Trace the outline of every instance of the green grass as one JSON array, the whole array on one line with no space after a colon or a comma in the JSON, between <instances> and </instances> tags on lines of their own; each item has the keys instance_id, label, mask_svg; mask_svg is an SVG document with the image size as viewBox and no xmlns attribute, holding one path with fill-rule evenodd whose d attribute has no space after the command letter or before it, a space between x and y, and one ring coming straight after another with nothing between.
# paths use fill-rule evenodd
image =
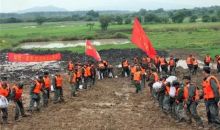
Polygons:
<instances>
[{"instance_id":1,"label":"green grass","mask_svg":"<svg viewBox=\"0 0 220 130\"><path fill-rule=\"evenodd\" d=\"M24 42L35 41L47 41L66 40L85 39L89 38L93 39L100 38L129 38L132 30L132 25L110 25L108 31L104 32L101 31L99 23L96 22L94 27L92 31L89 31L89 27L86 26L86 22L53 22L51 23L46 23L40 26L35 23L29 23L7 24L0 24L0 50L9 48L12 49L16 47L20 44ZM162 50L171 49L187 49L194 50L202 54L209 53L213 56L220 53L220 23L218 22L216 23L193 23L171 24L153 24L143 25L143 26L156 49L164 49ZM124 48L135 48L135 46L131 44L124 44L122 45L107 45L97 46L98 50L104 49L115 48L123 49ZM74 48L70 48L54 49L57 50L68 50L76 52L83 52L85 48L81 47L76 47Z\"/></svg>"}]
</instances>

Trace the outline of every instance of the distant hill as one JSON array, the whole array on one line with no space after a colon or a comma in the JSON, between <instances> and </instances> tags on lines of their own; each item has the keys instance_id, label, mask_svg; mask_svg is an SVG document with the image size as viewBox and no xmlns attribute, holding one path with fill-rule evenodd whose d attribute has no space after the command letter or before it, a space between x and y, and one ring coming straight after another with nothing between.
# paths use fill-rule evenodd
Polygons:
<instances>
[{"instance_id":1,"label":"distant hill","mask_svg":"<svg viewBox=\"0 0 220 130\"><path fill-rule=\"evenodd\" d=\"M66 9L53 6L44 6L40 7L35 7L23 10L17 12L19 13L23 13L36 12L63 12L68 11Z\"/></svg>"}]
</instances>

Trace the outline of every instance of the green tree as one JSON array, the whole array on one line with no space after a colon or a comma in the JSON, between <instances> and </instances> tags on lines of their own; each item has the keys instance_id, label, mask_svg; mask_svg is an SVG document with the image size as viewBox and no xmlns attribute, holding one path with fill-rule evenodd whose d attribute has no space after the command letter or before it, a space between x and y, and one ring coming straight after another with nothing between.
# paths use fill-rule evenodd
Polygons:
<instances>
[{"instance_id":1,"label":"green tree","mask_svg":"<svg viewBox=\"0 0 220 130\"><path fill-rule=\"evenodd\" d=\"M87 27L88 25L90 32L92 30L95 24L96 23L87 23Z\"/></svg>"},{"instance_id":2,"label":"green tree","mask_svg":"<svg viewBox=\"0 0 220 130\"><path fill-rule=\"evenodd\" d=\"M104 15L99 17L99 21L101 25L101 29L104 31L106 31L108 27L110 22L111 22L111 17L107 15Z\"/></svg>"},{"instance_id":3,"label":"green tree","mask_svg":"<svg viewBox=\"0 0 220 130\"><path fill-rule=\"evenodd\" d=\"M46 18L44 17L39 17L34 20L36 21L38 25L42 25L46 20Z\"/></svg>"},{"instance_id":4,"label":"green tree","mask_svg":"<svg viewBox=\"0 0 220 130\"><path fill-rule=\"evenodd\" d=\"M173 15L171 18L174 23L182 23L185 17L185 14L183 12L179 11L174 14Z\"/></svg>"},{"instance_id":5,"label":"green tree","mask_svg":"<svg viewBox=\"0 0 220 130\"><path fill-rule=\"evenodd\" d=\"M115 20L119 26L120 25L123 24L123 18L120 16L116 16Z\"/></svg>"},{"instance_id":6,"label":"green tree","mask_svg":"<svg viewBox=\"0 0 220 130\"><path fill-rule=\"evenodd\" d=\"M212 16L211 18L211 22L217 22L218 20L217 16Z\"/></svg>"},{"instance_id":7,"label":"green tree","mask_svg":"<svg viewBox=\"0 0 220 130\"><path fill-rule=\"evenodd\" d=\"M210 16L206 15L202 16L202 21L205 22L210 22L211 20Z\"/></svg>"},{"instance_id":8,"label":"green tree","mask_svg":"<svg viewBox=\"0 0 220 130\"><path fill-rule=\"evenodd\" d=\"M87 12L86 15L91 16L95 18L99 17L99 13L93 10L91 10Z\"/></svg>"},{"instance_id":9,"label":"green tree","mask_svg":"<svg viewBox=\"0 0 220 130\"><path fill-rule=\"evenodd\" d=\"M196 22L196 19L199 18L195 15L193 15L192 17L191 15L189 22L192 22L190 23L195 22Z\"/></svg>"},{"instance_id":10,"label":"green tree","mask_svg":"<svg viewBox=\"0 0 220 130\"><path fill-rule=\"evenodd\" d=\"M126 18L125 20L125 24L131 24L132 21L131 18Z\"/></svg>"}]
</instances>

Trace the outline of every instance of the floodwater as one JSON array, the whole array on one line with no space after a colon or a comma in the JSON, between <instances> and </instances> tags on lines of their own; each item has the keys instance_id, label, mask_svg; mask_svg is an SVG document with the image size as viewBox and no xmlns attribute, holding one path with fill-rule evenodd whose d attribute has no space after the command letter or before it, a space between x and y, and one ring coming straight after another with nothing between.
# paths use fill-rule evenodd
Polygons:
<instances>
[{"instance_id":1,"label":"floodwater","mask_svg":"<svg viewBox=\"0 0 220 130\"><path fill-rule=\"evenodd\" d=\"M85 46L85 40L76 40L72 41L57 41L41 42L31 42L23 43L20 47L20 48L25 49L42 48L50 49L53 48L63 48L72 47L81 46ZM101 45L112 44L126 44L130 42L128 39L99 39L97 40L91 40L92 44L97 46Z\"/></svg>"}]
</instances>

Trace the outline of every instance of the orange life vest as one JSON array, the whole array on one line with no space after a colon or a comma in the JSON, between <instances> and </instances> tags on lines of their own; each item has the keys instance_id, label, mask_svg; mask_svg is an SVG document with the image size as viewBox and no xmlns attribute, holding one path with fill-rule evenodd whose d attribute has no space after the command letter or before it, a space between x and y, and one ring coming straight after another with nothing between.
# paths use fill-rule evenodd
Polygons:
<instances>
[{"instance_id":1,"label":"orange life vest","mask_svg":"<svg viewBox=\"0 0 220 130\"><path fill-rule=\"evenodd\" d=\"M40 83L36 80L35 81L35 87L33 91L33 93L38 94L40 93L42 88L42 84Z\"/></svg>"},{"instance_id":2,"label":"orange life vest","mask_svg":"<svg viewBox=\"0 0 220 130\"><path fill-rule=\"evenodd\" d=\"M138 71L134 73L134 75L133 80L136 81L140 81L141 79L141 71Z\"/></svg>"},{"instance_id":3,"label":"orange life vest","mask_svg":"<svg viewBox=\"0 0 220 130\"><path fill-rule=\"evenodd\" d=\"M193 63L192 57L187 57L186 63L189 65L192 65Z\"/></svg>"},{"instance_id":4,"label":"orange life vest","mask_svg":"<svg viewBox=\"0 0 220 130\"><path fill-rule=\"evenodd\" d=\"M44 77L43 80L44 78L45 88L50 88L51 84L51 82L49 77Z\"/></svg>"},{"instance_id":5,"label":"orange life vest","mask_svg":"<svg viewBox=\"0 0 220 130\"><path fill-rule=\"evenodd\" d=\"M68 64L68 70L71 71L73 70L74 66L74 64L70 62Z\"/></svg>"},{"instance_id":6,"label":"orange life vest","mask_svg":"<svg viewBox=\"0 0 220 130\"><path fill-rule=\"evenodd\" d=\"M153 72L152 75L154 76L154 80L155 82L159 81L159 77L157 73L155 72Z\"/></svg>"},{"instance_id":7,"label":"orange life vest","mask_svg":"<svg viewBox=\"0 0 220 130\"><path fill-rule=\"evenodd\" d=\"M198 65L198 60L196 58L193 62L193 65Z\"/></svg>"},{"instance_id":8,"label":"orange life vest","mask_svg":"<svg viewBox=\"0 0 220 130\"><path fill-rule=\"evenodd\" d=\"M161 58L159 59L160 61L160 65L165 65L166 63L165 58Z\"/></svg>"},{"instance_id":9,"label":"orange life vest","mask_svg":"<svg viewBox=\"0 0 220 130\"><path fill-rule=\"evenodd\" d=\"M72 77L70 81L72 83L76 83L77 75L76 73L73 73Z\"/></svg>"},{"instance_id":10,"label":"orange life vest","mask_svg":"<svg viewBox=\"0 0 220 130\"><path fill-rule=\"evenodd\" d=\"M131 67L131 74L134 74L136 71L136 66L132 66L134 67Z\"/></svg>"},{"instance_id":11,"label":"orange life vest","mask_svg":"<svg viewBox=\"0 0 220 130\"><path fill-rule=\"evenodd\" d=\"M210 63L211 61L211 57L210 56L206 56L205 58L205 62Z\"/></svg>"},{"instance_id":12,"label":"orange life vest","mask_svg":"<svg viewBox=\"0 0 220 130\"><path fill-rule=\"evenodd\" d=\"M184 101L187 101L189 97L189 84L185 86L184 89L183 95L184 99ZM195 102L196 101L200 99L199 95L199 91L196 87L195 90L195 94L193 98Z\"/></svg>"},{"instance_id":13,"label":"orange life vest","mask_svg":"<svg viewBox=\"0 0 220 130\"><path fill-rule=\"evenodd\" d=\"M19 100L21 98L23 91L24 90L20 88L16 85L14 85L13 88L15 91L15 100Z\"/></svg>"},{"instance_id":14,"label":"orange life vest","mask_svg":"<svg viewBox=\"0 0 220 130\"><path fill-rule=\"evenodd\" d=\"M123 67L128 67L129 65L127 60L126 60L122 63Z\"/></svg>"},{"instance_id":15,"label":"orange life vest","mask_svg":"<svg viewBox=\"0 0 220 130\"><path fill-rule=\"evenodd\" d=\"M170 87L166 85L165 88L165 94L168 95L169 95L170 89Z\"/></svg>"},{"instance_id":16,"label":"orange life vest","mask_svg":"<svg viewBox=\"0 0 220 130\"><path fill-rule=\"evenodd\" d=\"M55 76L56 82L56 87L60 88L60 86L61 88L63 84L63 80L61 76Z\"/></svg>"},{"instance_id":17,"label":"orange life vest","mask_svg":"<svg viewBox=\"0 0 220 130\"><path fill-rule=\"evenodd\" d=\"M9 95L9 91L10 93L9 89L6 88L4 89L1 84L0 89L0 95L5 96L3 97L8 97Z\"/></svg>"},{"instance_id":18,"label":"orange life vest","mask_svg":"<svg viewBox=\"0 0 220 130\"><path fill-rule=\"evenodd\" d=\"M211 81L210 83L211 79L215 80L216 83L219 91L220 93L220 85L218 79L214 76L209 76L204 82L203 80L202 86L203 84L204 98L205 99L207 99L205 100L215 98L214 92L211 86Z\"/></svg>"},{"instance_id":19,"label":"orange life vest","mask_svg":"<svg viewBox=\"0 0 220 130\"><path fill-rule=\"evenodd\" d=\"M85 68L84 71L84 76L87 77L91 76L91 66L90 68L89 66Z\"/></svg>"},{"instance_id":20,"label":"orange life vest","mask_svg":"<svg viewBox=\"0 0 220 130\"><path fill-rule=\"evenodd\" d=\"M175 66L175 63L174 59L170 59L169 64L171 66Z\"/></svg>"}]
</instances>

